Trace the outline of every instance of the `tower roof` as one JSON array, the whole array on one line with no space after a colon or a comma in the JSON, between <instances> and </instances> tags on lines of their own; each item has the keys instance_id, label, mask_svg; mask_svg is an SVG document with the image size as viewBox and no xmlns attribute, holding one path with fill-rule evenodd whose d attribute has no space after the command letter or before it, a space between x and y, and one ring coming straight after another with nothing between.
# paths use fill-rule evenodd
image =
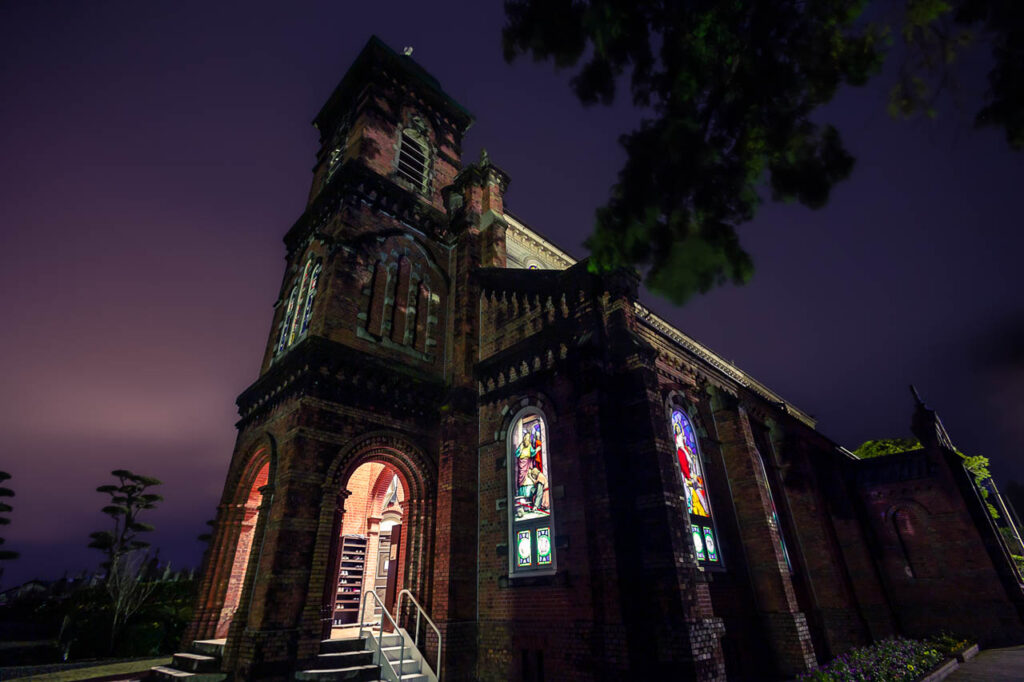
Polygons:
<instances>
[{"instance_id":1,"label":"tower roof","mask_svg":"<svg viewBox=\"0 0 1024 682\"><path fill-rule=\"evenodd\" d=\"M318 114L312 122L323 134L335 126L338 115L347 109L352 99L369 79L383 72L389 72L410 84L418 87L419 93L431 104L452 120L461 133L467 130L474 121L473 115L443 90L439 81L410 57L396 53L374 34L368 41Z\"/></svg>"}]
</instances>

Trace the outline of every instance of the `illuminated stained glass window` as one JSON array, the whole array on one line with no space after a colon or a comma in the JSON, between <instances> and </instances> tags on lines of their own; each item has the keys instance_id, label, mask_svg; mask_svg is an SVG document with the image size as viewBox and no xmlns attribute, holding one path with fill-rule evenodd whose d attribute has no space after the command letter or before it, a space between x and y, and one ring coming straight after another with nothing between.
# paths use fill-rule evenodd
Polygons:
<instances>
[{"instance_id":1,"label":"illuminated stained glass window","mask_svg":"<svg viewBox=\"0 0 1024 682\"><path fill-rule=\"evenodd\" d=\"M717 551L713 535L712 528L704 526L703 530L704 532L704 545L707 555L708 560L712 562L717 562L718 560Z\"/></svg>"},{"instance_id":2,"label":"illuminated stained glass window","mask_svg":"<svg viewBox=\"0 0 1024 682\"><path fill-rule=\"evenodd\" d=\"M689 419L681 409L673 409L671 413L671 424L677 462L682 479L684 489L696 556L699 564L703 566L718 566L721 562L712 510L707 489L704 469L693 427Z\"/></svg>"},{"instance_id":3,"label":"illuminated stained glass window","mask_svg":"<svg viewBox=\"0 0 1024 682\"><path fill-rule=\"evenodd\" d=\"M532 534L530 530L518 531L516 547L517 557L517 565L520 567L527 567L531 565L532 561L532 543L531 536Z\"/></svg>"},{"instance_id":4,"label":"illuminated stained glass window","mask_svg":"<svg viewBox=\"0 0 1024 682\"><path fill-rule=\"evenodd\" d=\"M776 530L779 540L780 548L786 563L787 569L792 573L793 569L776 508L767 471L765 467L761 453L757 450L757 458L763 477L771 509L770 525Z\"/></svg>"},{"instance_id":5,"label":"illuminated stained glass window","mask_svg":"<svg viewBox=\"0 0 1024 682\"><path fill-rule=\"evenodd\" d=\"M537 555L537 561L538 565L550 565L552 558L552 551L550 533L550 528L539 528L536 533Z\"/></svg>"},{"instance_id":6,"label":"illuminated stained glass window","mask_svg":"<svg viewBox=\"0 0 1024 682\"><path fill-rule=\"evenodd\" d=\"M322 265L321 261L311 255L307 260L299 278L292 288L288 297L284 316L282 318L276 352L281 353L298 341L307 333L309 327L314 299L317 291Z\"/></svg>"},{"instance_id":7,"label":"illuminated stained glass window","mask_svg":"<svg viewBox=\"0 0 1024 682\"><path fill-rule=\"evenodd\" d=\"M693 523L691 527L696 554L699 561L704 561L706 558L704 547L704 543L702 539L701 527Z\"/></svg>"},{"instance_id":8,"label":"illuminated stained glass window","mask_svg":"<svg viewBox=\"0 0 1024 682\"><path fill-rule=\"evenodd\" d=\"M515 548L515 559L511 567L515 574L523 570L553 570L555 566L551 501L551 486L546 425L542 416L537 413L525 413L514 421L508 435L509 461L509 514L510 532Z\"/></svg>"}]
</instances>

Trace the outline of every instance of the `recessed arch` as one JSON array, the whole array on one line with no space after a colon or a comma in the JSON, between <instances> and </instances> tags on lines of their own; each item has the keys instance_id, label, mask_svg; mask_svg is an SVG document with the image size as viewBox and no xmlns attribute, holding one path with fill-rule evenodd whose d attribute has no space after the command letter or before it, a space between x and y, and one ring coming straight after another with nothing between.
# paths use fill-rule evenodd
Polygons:
<instances>
[{"instance_id":1,"label":"recessed arch","mask_svg":"<svg viewBox=\"0 0 1024 682\"><path fill-rule=\"evenodd\" d=\"M321 637L330 638L341 558L341 538L345 515L351 512L345 507L349 493L344 487L359 467L369 463L381 463L397 474L404 493L402 541L402 558L397 570L403 585L411 590L422 603L429 604L432 599L430 573L432 565L434 510L436 503L436 466L421 448L402 433L391 431L376 431L357 437L340 450L326 472L316 540L316 551L327 557L326 572L312 574L306 617L319 619Z\"/></svg>"}]
</instances>

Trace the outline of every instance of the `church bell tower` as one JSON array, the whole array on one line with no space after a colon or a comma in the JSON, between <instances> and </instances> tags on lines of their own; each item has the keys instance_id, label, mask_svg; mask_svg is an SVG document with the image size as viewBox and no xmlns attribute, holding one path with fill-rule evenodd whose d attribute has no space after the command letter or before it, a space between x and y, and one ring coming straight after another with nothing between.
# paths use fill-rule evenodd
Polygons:
<instances>
[{"instance_id":1,"label":"church bell tower","mask_svg":"<svg viewBox=\"0 0 1024 682\"><path fill-rule=\"evenodd\" d=\"M460 161L462 138L474 119L422 67L374 37L369 41L313 121L320 140L306 209L285 235L286 266L258 379L239 396L239 432L202 577L198 610L187 636L192 639L225 638L222 669L240 679L264 679L316 658L322 640L331 637L338 596L352 582L341 552L354 514L366 514L353 497L361 466L384 467L387 479L403 490L401 531L393 539L397 586L415 595L450 642L473 637L475 526L456 521L475 517L477 410L473 369L477 340L475 304L480 295L471 275L482 263L504 265L503 193L509 179L486 159L463 168ZM454 654L445 661L446 670L473 668Z\"/></svg>"}]
</instances>

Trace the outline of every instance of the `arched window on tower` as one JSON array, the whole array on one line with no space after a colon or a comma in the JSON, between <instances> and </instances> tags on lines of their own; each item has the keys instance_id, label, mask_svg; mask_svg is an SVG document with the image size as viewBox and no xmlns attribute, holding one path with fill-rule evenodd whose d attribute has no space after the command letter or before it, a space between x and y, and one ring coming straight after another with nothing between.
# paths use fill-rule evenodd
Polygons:
<instances>
[{"instance_id":1,"label":"arched window on tower","mask_svg":"<svg viewBox=\"0 0 1024 682\"><path fill-rule=\"evenodd\" d=\"M514 419L507 438L508 456L508 498L510 537L510 575L553 573L555 568L554 528L551 501L552 480L549 462L546 422L539 412L527 408Z\"/></svg>"},{"instance_id":2,"label":"arched window on tower","mask_svg":"<svg viewBox=\"0 0 1024 682\"><path fill-rule=\"evenodd\" d=\"M412 129L402 130L398 154L397 171L398 176L412 184L415 189L422 193L427 193L428 165L427 153L428 149L426 141L422 134Z\"/></svg>"},{"instance_id":3,"label":"arched window on tower","mask_svg":"<svg viewBox=\"0 0 1024 682\"><path fill-rule=\"evenodd\" d=\"M675 408L671 410L671 425L677 461L682 478L693 541L698 564L703 567L721 567L722 560L706 483L704 466L693 427L689 419L681 409Z\"/></svg>"},{"instance_id":4,"label":"arched window on tower","mask_svg":"<svg viewBox=\"0 0 1024 682\"><path fill-rule=\"evenodd\" d=\"M322 262L311 254L307 259L298 280L294 283L287 300L287 305L280 327L276 353L281 354L306 335L309 327L314 299L317 291Z\"/></svg>"}]
</instances>

